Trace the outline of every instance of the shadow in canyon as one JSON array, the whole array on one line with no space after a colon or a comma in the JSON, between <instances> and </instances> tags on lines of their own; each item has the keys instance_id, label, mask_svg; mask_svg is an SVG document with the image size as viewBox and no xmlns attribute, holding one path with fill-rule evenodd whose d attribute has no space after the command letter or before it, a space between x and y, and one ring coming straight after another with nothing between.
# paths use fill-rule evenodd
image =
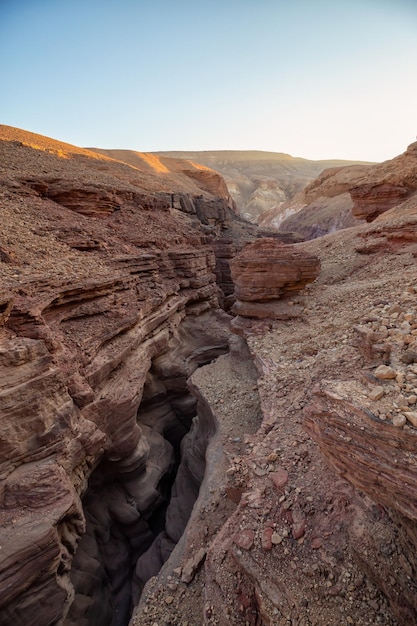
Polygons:
<instances>
[{"instance_id":1,"label":"shadow in canyon","mask_svg":"<svg viewBox=\"0 0 417 626\"><path fill-rule=\"evenodd\" d=\"M184 532L204 476L206 447L215 430L214 420L206 411L199 415L197 399L189 392L187 381L196 368L207 364L228 351L228 319L223 315L203 327L197 318L188 319L182 324L178 335L172 340L169 351L155 359L148 373L137 418L143 434L133 455L119 460L104 459L90 477L88 488L82 501L86 520L86 532L80 540L71 570L71 578L75 591L74 599L65 622L67 626L126 626L147 580L158 573Z\"/></svg>"}]
</instances>

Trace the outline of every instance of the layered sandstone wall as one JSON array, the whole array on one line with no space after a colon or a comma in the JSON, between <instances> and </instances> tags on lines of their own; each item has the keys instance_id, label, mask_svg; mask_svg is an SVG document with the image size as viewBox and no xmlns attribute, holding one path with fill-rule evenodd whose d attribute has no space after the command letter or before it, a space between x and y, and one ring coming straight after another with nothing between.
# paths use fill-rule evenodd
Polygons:
<instances>
[{"instance_id":1,"label":"layered sandstone wall","mask_svg":"<svg viewBox=\"0 0 417 626\"><path fill-rule=\"evenodd\" d=\"M236 301L232 309L233 313L239 317L252 318L288 319L299 316L303 310L299 300L294 303L294 298L304 287L318 276L320 271L320 258L297 249L296 245L284 244L270 238L264 238L248 244L232 261L232 275L235 285L235 295ZM236 329L240 320L236 320L234 324Z\"/></svg>"},{"instance_id":2,"label":"layered sandstone wall","mask_svg":"<svg viewBox=\"0 0 417 626\"><path fill-rule=\"evenodd\" d=\"M175 390L180 379L183 391L188 377L198 365L227 349L227 321L219 316L214 252L205 240L216 237L233 218L228 196L214 196L207 191L219 177L203 171L204 188L182 174L167 181L158 171L140 172L137 168L32 134L1 127L0 146L2 153L0 262L2 274L0 310L1 423L0 428L0 516L1 522L0 623L51 624L61 622L67 615L78 624L113 619L111 612L116 591L121 589L122 556L114 561L110 576L104 576L100 546L108 545L108 550L127 545L150 544L149 511L162 497L164 478L177 463L163 431L169 431L179 447L177 417L171 425L159 415L156 425L145 418L142 399L153 395L150 371L168 372L169 366L155 364L177 349L179 357L164 386L173 404L172 414L186 415L182 434L192 427L193 414ZM96 514L102 538L93 549L92 535L85 531ZM123 529L131 535L128 543L111 544L110 535ZM91 489L108 481L110 486L101 502ZM186 519L191 505L179 497L176 511ZM124 606L130 611L130 580L122 593ZM183 455L192 476L202 470L193 468L192 453ZM177 540L181 526L170 525L170 541ZM82 536L83 549L77 553L78 568L72 572L72 563ZM97 503L100 511L82 501L86 496ZM192 428L195 444L204 430ZM100 603L100 594L107 585L106 600ZM102 612L90 617L101 603Z\"/></svg>"}]
</instances>

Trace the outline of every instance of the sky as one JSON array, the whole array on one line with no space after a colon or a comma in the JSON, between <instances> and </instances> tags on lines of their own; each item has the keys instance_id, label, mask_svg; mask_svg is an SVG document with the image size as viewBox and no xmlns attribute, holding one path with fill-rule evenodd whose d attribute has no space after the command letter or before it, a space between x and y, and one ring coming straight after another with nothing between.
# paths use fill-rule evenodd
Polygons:
<instances>
[{"instance_id":1,"label":"sky","mask_svg":"<svg viewBox=\"0 0 417 626\"><path fill-rule=\"evenodd\" d=\"M0 123L28 130L79 146L153 151L170 150L262 150L280 152L310 159L345 159L383 161L402 153L417 137L417 0L0 0Z\"/></svg>"}]
</instances>

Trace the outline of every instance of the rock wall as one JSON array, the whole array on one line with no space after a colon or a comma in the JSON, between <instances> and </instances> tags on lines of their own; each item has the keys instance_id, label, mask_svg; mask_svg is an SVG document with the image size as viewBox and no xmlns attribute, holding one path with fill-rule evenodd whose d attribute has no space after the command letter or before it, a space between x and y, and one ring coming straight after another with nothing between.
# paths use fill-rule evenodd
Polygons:
<instances>
[{"instance_id":1,"label":"rock wall","mask_svg":"<svg viewBox=\"0 0 417 626\"><path fill-rule=\"evenodd\" d=\"M213 424L198 413L196 402L187 387L187 379L197 367L210 361L228 350L228 317L207 312L203 315L186 318L174 334L165 353L155 357L147 374L137 418L142 433L135 454L116 461L103 460L90 477L89 487L83 497L83 507L87 522L87 527L78 547L71 571L71 578L75 591L75 597L66 620L67 624L104 624L123 625L128 623L133 606L138 602L143 586L150 577L157 574L183 533L199 490L204 473L206 448L213 429Z\"/></svg>"},{"instance_id":2,"label":"rock wall","mask_svg":"<svg viewBox=\"0 0 417 626\"><path fill-rule=\"evenodd\" d=\"M69 619L68 623L87 624L96 610L95 623L125 623L131 590L123 569L128 558L130 572L135 568L132 560L147 548L162 525L155 510L167 498L176 466L196 485L201 474L201 458L194 462L191 454L179 454L179 439L189 428L199 442L207 438L191 423L194 411L186 394L186 379L196 367L227 349L225 320L219 313L213 249L206 243L207 233L215 238L234 217L227 198L215 196L180 176L169 183L154 172L139 172L135 167L22 131L1 127L2 172L0 198L2 203L0 333L1 394L0 455L1 490L0 625L16 622L43 626ZM185 520L191 506L178 487L177 510ZM171 542L177 540L182 524L167 527ZM109 618L116 601L121 609Z\"/></svg>"},{"instance_id":3,"label":"rock wall","mask_svg":"<svg viewBox=\"0 0 417 626\"><path fill-rule=\"evenodd\" d=\"M269 209L277 215L280 206L284 205L313 180L326 168L352 164L352 161L311 161L281 153L257 151L222 151L181 152L173 152L159 153L152 156L163 160L167 157L175 157L176 162L182 160L183 164L198 163L218 171L223 177L227 184L228 189L238 208L240 215L250 221L259 223L263 216ZM131 158L135 153L124 151L125 159ZM121 151L105 151L107 155L117 154Z\"/></svg>"}]
</instances>

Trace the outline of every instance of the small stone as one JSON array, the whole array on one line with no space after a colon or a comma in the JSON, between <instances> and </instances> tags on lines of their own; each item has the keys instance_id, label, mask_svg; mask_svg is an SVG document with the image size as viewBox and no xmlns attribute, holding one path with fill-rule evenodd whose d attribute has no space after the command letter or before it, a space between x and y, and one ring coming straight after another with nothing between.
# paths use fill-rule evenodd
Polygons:
<instances>
[{"instance_id":1,"label":"small stone","mask_svg":"<svg viewBox=\"0 0 417 626\"><path fill-rule=\"evenodd\" d=\"M395 427L401 428L405 425L407 420L405 415L399 413L399 414L394 415L392 419L392 422Z\"/></svg>"},{"instance_id":2,"label":"small stone","mask_svg":"<svg viewBox=\"0 0 417 626\"><path fill-rule=\"evenodd\" d=\"M271 550L272 548L272 541L273 529L269 527L266 527L263 531L261 539L261 544L263 549L266 550Z\"/></svg>"},{"instance_id":3,"label":"small stone","mask_svg":"<svg viewBox=\"0 0 417 626\"><path fill-rule=\"evenodd\" d=\"M405 363L406 364L412 364L417 362L417 353L412 351L407 351L402 354L400 358L401 362Z\"/></svg>"},{"instance_id":4,"label":"small stone","mask_svg":"<svg viewBox=\"0 0 417 626\"><path fill-rule=\"evenodd\" d=\"M234 537L234 543L240 547L245 550L249 550L253 546L254 540L254 534L255 536L254 530L250 529L244 529L244 530L237 532Z\"/></svg>"},{"instance_id":5,"label":"small stone","mask_svg":"<svg viewBox=\"0 0 417 626\"><path fill-rule=\"evenodd\" d=\"M292 534L294 539L297 540L301 538L305 533L306 528L307 524L307 520L306 519L302 519L302 520L292 526Z\"/></svg>"},{"instance_id":6,"label":"small stone","mask_svg":"<svg viewBox=\"0 0 417 626\"><path fill-rule=\"evenodd\" d=\"M376 611L380 610L379 609L379 605L377 601L372 599L369 599L368 601L368 605Z\"/></svg>"},{"instance_id":7,"label":"small stone","mask_svg":"<svg viewBox=\"0 0 417 626\"><path fill-rule=\"evenodd\" d=\"M311 541L311 547L314 549L319 549L322 545L322 541L320 537L314 537Z\"/></svg>"},{"instance_id":8,"label":"small stone","mask_svg":"<svg viewBox=\"0 0 417 626\"><path fill-rule=\"evenodd\" d=\"M394 369L389 366L383 365L379 365L374 372L374 376L379 379L382 380L387 380L396 378L397 373Z\"/></svg>"},{"instance_id":9,"label":"small stone","mask_svg":"<svg viewBox=\"0 0 417 626\"><path fill-rule=\"evenodd\" d=\"M285 469L281 468L275 472L269 474L270 477L275 487L279 490L287 484L288 480L288 473Z\"/></svg>"},{"instance_id":10,"label":"small stone","mask_svg":"<svg viewBox=\"0 0 417 626\"><path fill-rule=\"evenodd\" d=\"M171 595L165 597L165 602L167 605L171 605L174 601L174 597Z\"/></svg>"},{"instance_id":11,"label":"small stone","mask_svg":"<svg viewBox=\"0 0 417 626\"><path fill-rule=\"evenodd\" d=\"M397 303L389 307L388 312L391 316L392 317L393 317L395 313L397 317L399 316L397 315L403 311L403 310L401 306Z\"/></svg>"},{"instance_id":12,"label":"small stone","mask_svg":"<svg viewBox=\"0 0 417 626\"><path fill-rule=\"evenodd\" d=\"M278 458L278 456L276 452L273 452L269 454L267 458L268 462L275 462Z\"/></svg>"},{"instance_id":13,"label":"small stone","mask_svg":"<svg viewBox=\"0 0 417 626\"><path fill-rule=\"evenodd\" d=\"M395 378L397 383L401 385L404 384L405 378L404 373L398 371Z\"/></svg>"},{"instance_id":14,"label":"small stone","mask_svg":"<svg viewBox=\"0 0 417 626\"><path fill-rule=\"evenodd\" d=\"M272 544L274 545L278 545L283 541L283 537L279 534L275 532L274 532L271 537Z\"/></svg>"},{"instance_id":15,"label":"small stone","mask_svg":"<svg viewBox=\"0 0 417 626\"><path fill-rule=\"evenodd\" d=\"M406 401L408 405L415 404L417 401L417 395L413 394L407 397L406 396Z\"/></svg>"},{"instance_id":16,"label":"small stone","mask_svg":"<svg viewBox=\"0 0 417 626\"><path fill-rule=\"evenodd\" d=\"M182 569L181 581L188 584L193 580L195 574L204 560L206 555L206 552L204 548L200 548L194 556L187 560L185 564Z\"/></svg>"},{"instance_id":17,"label":"small stone","mask_svg":"<svg viewBox=\"0 0 417 626\"><path fill-rule=\"evenodd\" d=\"M376 401L382 398L384 394L384 388L381 386L377 386L369 393L369 397L372 401Z\"/></svg>"},{"instance_id":18,"label":"small stone","mask_svg":"<svg viewBox=\"0 0 417 626\"><path fill-rule=\"evenodd\" d=\"M408 411L404 413L404 414L408 421L415 427L417 427L417 411Z\"/></svg>"}]
</instances>

